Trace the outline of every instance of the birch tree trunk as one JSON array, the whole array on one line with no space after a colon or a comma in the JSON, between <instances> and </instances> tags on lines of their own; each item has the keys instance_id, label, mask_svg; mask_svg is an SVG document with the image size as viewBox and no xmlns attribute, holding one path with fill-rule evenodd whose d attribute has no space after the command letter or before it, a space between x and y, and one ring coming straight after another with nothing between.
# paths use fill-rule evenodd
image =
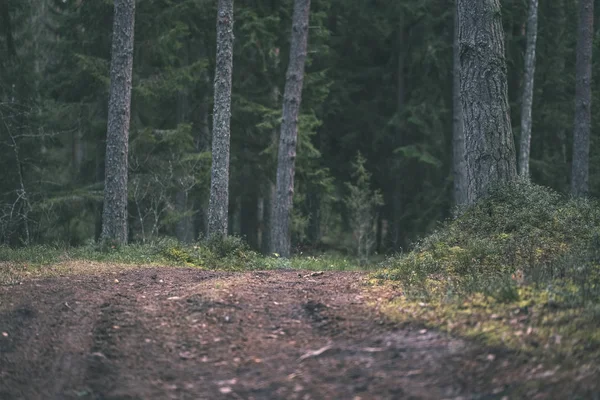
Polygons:
<instances>
[{"instance_id":1,"label":"birch tree trunk","mask_svg":"<svg viewBox=\"0 0 600 400\"><path fill-rule=\"evenodd\" d=\"M589 169L589 156L591 121L591 96L592 62L593 26L593 14L594 0L579 0L579 12L578 33L576 55L576 83L575 106L574 133L573 155L571 179L571 193L576 196L586 196L588 191Z\"/></svg>"},{"instance_id":2,"label":"birch tree trunk","mask_svg":"<svg viewBox=\"0 0 600 400\"><path fill-rule=\"evenodd\" d=\"M521 116L521 133L519 159L519 175L528 180L530 176L529 164L532 123L532 111L536 52L538 9L538 0L529 0L529 6L526 37L527 35L526 48L524 85L522 97Z\"/></svg>"},{"instance_id":3,"label":"birch tree trunk","mask_svg":"<svg viewBox=\"0 0 600 400\"><path fill-rule=\"evenodd\" d=\"M462 109L460 97L460 68L459 43L458 2L455 6L454 25L453 62L453 169L454 199L455 205L460 206L466 204L467 198L467 190L466 169L464 132L462 118Z\"/></svg>"},{"instance_id":4,"label":"birch tree trunk","mask_svg":"<svg viewBox=\"0 0 600 400\"><path fill-rule=\"evenodd\" d=\"M115 0L112 44L110 93L108 108L107 140L105 160L105 175L102 232L101 236L103 241L110 240L123 244L127 242L128 155L128 142L131 106L132 73L134 41L135 0Z\"/></svg>"},{"instance_id":5,"label":"birch tree trunk","mask_svg":"<svg viewBox=\"0 0 600 400\"><path fill-rule=\"evenodd\" d=\"M305 62L307 54L308 27L310 10L310 0L294 0L294 6L289 66L287 70L283 104L282 124L279 142L277 168L276 188L271 221L271 253L277 253L283 257L289 257L291 252L290 223L294 190L294 180L299 110L301 102Z\"/></svg>"},{"instance_id":6,"label":"birch tree trunk","mask_svg":"<svg viewBox=\"0 0 600 400\"><path fill-rule=\"evenodd\" d=\"M233 0L218 0L217 29L217 42L216 65L214 84L213 138L212 145L212 156L211 185L208 216L208 237L225 237L228 231L229 183L230 130L233 50L234 35L233 30L234 21Z\"/></svg>"},{"instance_id":7,"label":"birch tree trunk","mask_svg":"<svg viewBox=\"0 0 600 400\"><path fill-rule=\"evenodd\" d=\"M517 177L515 151L510 118L508 99L504 36L501 17L500 0L458 0L459 34L460 68L460 91L463 123L466 145L467 182L468 186L467 203L472 204L485 195L493 185L513 181Z\"/></svg>"}]
</instances>

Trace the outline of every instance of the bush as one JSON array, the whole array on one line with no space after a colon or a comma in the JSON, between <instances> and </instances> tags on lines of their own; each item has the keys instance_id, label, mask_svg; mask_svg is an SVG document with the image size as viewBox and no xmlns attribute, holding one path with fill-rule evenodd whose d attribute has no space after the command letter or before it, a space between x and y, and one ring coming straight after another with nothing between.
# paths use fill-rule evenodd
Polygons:
<instances>
[{"instance_id":1,"label":"bush","mask_svg":"<svg viewBox=\"0 0 600 400\"><path fill-rule=\"evenodd\" d=\"M597 247L593 243L600 231L600 209L594 200L567 198L549 189L522 180L513 184L496 188L485 198L475 205L465 210L457 217L444 223L438 230L415 245L413 251L407 254L390 258L381 265L384 269L378 273L378 277L402 281L406 284L419 286L428 277L433 275L450 276L458 286L452 293L479 291L510 298L516 292L510 287L526 281L532 283L548 282L556 278L581 276L582 271L589 275L599 268L592 263L593 253Z\"/></svg>"}]
</instances>

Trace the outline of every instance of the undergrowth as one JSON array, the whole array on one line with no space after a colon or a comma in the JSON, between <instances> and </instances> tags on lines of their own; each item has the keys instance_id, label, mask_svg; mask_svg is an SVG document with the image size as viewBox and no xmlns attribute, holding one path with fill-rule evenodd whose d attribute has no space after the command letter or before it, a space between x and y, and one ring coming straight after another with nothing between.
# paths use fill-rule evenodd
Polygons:
<instances>
[{"instance_id":1,"label":"undergrowth","mask_svg":"<svg viewBox=\"0 0 600 400\"><path fill-rule=\"evenodd\" d=\"M389 258L372 277L379 282L393 282L403 293L384 307L389 314L404 320L414 320L458 334L481 339L490 344L507 346L514 349L571 359L600 358L600 206L593 200L568 198L542 186L520 181L512 185L497 188L486 198L445 223L435 232L418 243L410 253Z\"/></svg>"},{"instance_id":2,"label":"undergrowth","mask_svg":"<svg viewBox=\"0 0 600 400\"><path fill-rule=\"evenodd\" d=\"M144 244L133 244L122 246L107 244L99 244L92 242L80 247L68 247L57 245L52 246L44 245L15 248L0 246L0 284L15 284L28 277L41 277L72 273L83 273L85 269L79 268L74 272L72 266L79 261L100 263L90 272L102 272L102 264L110 264L117 268L121 266L172 266L191 267L210 270L240 271L253 270L285 269L289 268L309 270L356 270L360 268L358 260L335 253L328 253L321 255L295 256L290 259L284 259L275 255L265 256L253 250L239 237L232 236L222 239L205 240L190 244L182 244L172 239L162 239Z\"/></svg>"}]
</instances>

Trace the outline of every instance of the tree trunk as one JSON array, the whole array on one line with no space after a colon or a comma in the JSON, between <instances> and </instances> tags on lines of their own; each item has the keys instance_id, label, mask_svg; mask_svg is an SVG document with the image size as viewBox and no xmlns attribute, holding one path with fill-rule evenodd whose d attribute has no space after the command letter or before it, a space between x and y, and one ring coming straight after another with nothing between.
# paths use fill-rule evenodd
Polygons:
<instances>
[{"instance_id":1,"label":"tree trunk","mask_svg":"<svg viewBox=\"0 0 600 400\"><path fill-rule=\"evenodd\" d=\"M463 125L466 143L467 185L467 203L472 204L485 195L492 186L514 180L517 176L515 151L510 118L510 111L508 101L504 37L499 0L458 0L459 34L460 65L461 69L460 79Z\"/></svg>"},{"instance_id":2,"label":"tree trunk","mask_svg":"<svg viewBox=\"0 0 600 400\"><path fill-rule=\"evenodd\" d=\"M536 52L538 8L538 0L530 0L529 5L527 28L527 39L525 61L525 66L524 87L522 97L520 153L519 160L519 175L528 180L530 176L529 166L532 123L532 111Z\"/></svg>"},{"instance_id":3,"label":"tree trunk","mask_svg":"<svg viewBox=\"0 0 600 400\"><path fill-rule=\"evenodd\" d=\"M127 243L127 221L128 141L131 107L132 72L134 41L135 0L115 0L112 46L110 96L109 101L107 139L105 162L105 179L102 232L102 239L123 243Z\"/></svg>"},{"instance_id":4,"label":"tree trunk","mask_svg":"<svg viewBox=\"0 0 600 400\"><path fill-rule=\"evenodd\" d=\"M194 239L194 228L192 218L193 202L189 197L189 192L190 188L181 187L176 194L175 203L176 210L180 217L176 224L175 231L176 236L179 241L185 243L191 243ZM187 122L189 111L189 102L187 90L183 89L177 94L177 113L176 120L178 125ZM182 57L187 65L188 59L187 53L182 56ZM182 173L187 175L187 170Z\"/></svg>"},{"instance_id":5,"label":"tree trunk","mask_svg":"<svg viewBox=\"0 0 600 400\"><path fill-rule=\"evenodd\" d=\"M467 196L466 161L465 158L465 145L461 103L460 96L460 73L459 38L458 7L458 2L455 6L454 25L453 62L453 167L454 199L455 205L460 206L466 204Z\"/></svg>"},{"instance_id":6,"label":"tree trunk","mask_svg":"<svg viewBox=\"0 0 600 400\"><path fill-rule=\"evenodd\" d=\"M208 237L226 237L228 232L229 182L230 130L233 50L234 33L233 28L234 23L233 0L218 0L217 30L217 42L216 65L214 83L213 139L212 144L212 158L211 185L208 216Z\"/></svg>"},{"instance_id":7,"label":"tree trunk","mask_svg":"<svg viewBox=\"0 0 600 400\"><path fill-rule=\"evenodd\" d=\"M277 253L284 257L289 257L291 250L290 225L294 187L294 181L298 120L303 84L305 62L307 53L308 26L310 10L310 0L294 0L293 22L291 40L290 59L286 76L286 83L284 91L282 122L279 144L277 168L276 191L272 212L271 227L271 252Z\"/></svg>"},{"instance_id":8,"label":"tree trunk","mask_svg":"<svg viewBox=\"0 0 600 400\"><path fill-rule=\"evenodd\" d=\"M391 238L391 246L394 251L399 250L404 244L406 227L402 225L404 214L405 178L401 159L397 159L397 169L393 172L392 213ZM398 41L397 46L398 50L397 65L397 86L396 91L397 97L396 108L396 112L398 123L400 123L404 111L406 99L406 78L405 74L406 56L405 37L407 36L405 30L405 19L402 14L398 27ZM403 128L399 126L396 134L394 138L394 147L397 148L408 144L404 135Z\"/></svg>"},{"instance_id":9,"label":"tree trunk","mask_svg":"<svg viewBox=\"0 0 600 400\"><path fill-rule=\"evenodd\" d=\"M591 120L591 91L592 67L593 21L594 0L579 0L579 14L576 65L576 83L573 158L571 180L571 193L576 196L585 196L588 192L589 168L589 155Z\"/></svg>"}]
</instances>

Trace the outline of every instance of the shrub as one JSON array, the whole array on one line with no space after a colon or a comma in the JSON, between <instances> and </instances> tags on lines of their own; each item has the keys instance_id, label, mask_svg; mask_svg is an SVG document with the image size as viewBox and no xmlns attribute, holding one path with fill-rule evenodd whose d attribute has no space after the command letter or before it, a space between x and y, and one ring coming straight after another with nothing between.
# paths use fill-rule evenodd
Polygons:
<instances>
[{"instance_id":1,"label":"shrub","mask_svg":"<svg viewBox=\"0 0 600 400\"><path fill-rule=\"evenodd\" d=\"M424 279L433 275L451 276L458 286L453 293L479 291L509 298L515 293L514 286L524 280L530 283L548 282L556 278L581 277L583 272L588 276L598 271L598 262L593 263L593 251L597 252L594 242L600 231L600 209L595 201L587 199L576 199L563 196L550 189L524 181L518 181L512 184L495 188L488 196L453 219L445 222L439 229L418 243L410 253L389 258L381 265L384 269L378 273L378 277L403 281L406 285L419 285Z\"/></svg>"}]
</instances>

